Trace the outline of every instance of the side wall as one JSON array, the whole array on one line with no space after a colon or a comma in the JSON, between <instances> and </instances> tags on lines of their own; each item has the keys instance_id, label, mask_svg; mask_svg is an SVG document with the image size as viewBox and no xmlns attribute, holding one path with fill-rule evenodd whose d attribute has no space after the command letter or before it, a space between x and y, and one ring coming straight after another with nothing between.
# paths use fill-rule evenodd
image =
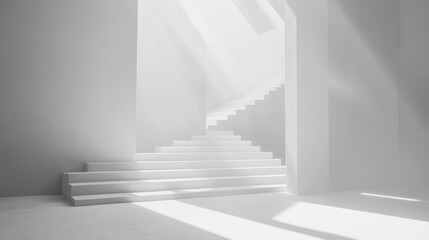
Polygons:
<instances>
[{"instance_id":1,"label":"side wall","mask_svg":"<svg viewBox=\"0 0 429 240\"><path fill-rule=\"evenodd\" d=\"M288 0L290 11L296 22L296 31L294 24L286 24L287 31L292 30L296 35L287 33L286 44L287 54L295 54L291 47L296 46L297 51L295 60L287 58L286 70L286 164L288 168L288 180L291 192L302 194L311 194L324 191L371 187L395 184L406 176L399 174L402 169L399 160L399 140L398 83L399 79L398 6L397 1L385 0L328 0Z\"/></svg>"},{"instance_id":2,"label":"side wall","mask_svg":"<svg viewBox=\"0 0 429 240\"><path fill-rule=\"evenodd\" d=\"M329 104L329 127L330 179L334 189L343 189L389 185L393 183L400 177L398 157L399 152L398 113L398 81L399 77L398 36L398 6L397 1L387 0L329 0L329 7Z\"/></svg>"},{"instance_id":3,"label":"side wall","mask_svg":"<svg viewBox=\"0 0 429 240\"><path fill-rule=\"evenodd\" d=\"M137 1L133 0L122 1L112 0L7 0L0 2L0 171L0 196L30 195L37 194L60 194L61 172L84 170L84 162L109 161L125 161L133 159L135 151L135 90L137 18Z\"/></svg>"},{"instance_id":4,"label":"side wall","mask_svg":"<svg viewBox=\"0 0 429 240\"><path fill-rule=\"evenodd\" d=\"M429 2L425 0L408 0L399 2L400 55L401 79L399 86L399 110L400 116L399 120L400 132L400 160L405 178L409 183L422 182L429 183L429 93L429 70L428 66L429 58L429 17L428 13L429 9Z\"/></svg>"},{"instance_id":5,"label":"side wall","mask_svg":"<svg viewBox=\"0 0 429 240\"><path fill-rule=\"evenodd\" d=\"M328 77L327 73L328 57L328 21L327 17L328 11L328 2L324 0L287 0L286 17L286 79L285 83L286 115L286 159L288 187L290 192L298 194L307 194L325 191L328 187L329 175L329 126Z\"/></svg>"}]
</instances>

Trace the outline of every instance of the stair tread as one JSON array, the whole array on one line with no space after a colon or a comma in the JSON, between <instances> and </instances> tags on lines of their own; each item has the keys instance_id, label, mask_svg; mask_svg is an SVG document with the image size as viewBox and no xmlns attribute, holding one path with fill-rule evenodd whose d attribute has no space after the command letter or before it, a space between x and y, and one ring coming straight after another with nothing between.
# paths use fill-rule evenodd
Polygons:
<instances>
[{"instance_id":1,"label":"stair tread","mask_svg":"<svg viewBox=\"0 0 429 240\"><path fill-rule=\"evenodd\" d=\"M264 169L268 169L287 168L284 166L277 166L273 167L271 166L269 167L242 167L232 168L228 167L220 168L202 168L194 169L196 168L188 169L171 169L151 170L143 170L115 171L104 171L84 172L66 172L66 174L73 175L88 174L88 175L92 174L119 173L141 173L162 172L172 172L193 171L209 171L230 170L243 170Z\"/></svg>"},{"instance_id":2,"label":"stair tread","mask_svg":"<svg viewBox=\"0 0 429 240\"><path fill-rule=\"evenodd\" d=\"M161 152L143 153L136 153L136 155L187 155L185 154L192 155L200 155L211 154L215 155L228 154L249 154L249 152L237 151L239 152L176 152L172 153L168 152ZM267 153L273 153L271 152L266 152L260 151L262 152L253 152L258 154ZM176 145L175 147L177 147Z\"/></svg>"},{"instance_id":3,"label":"stair tread","mask_svg":"<svg viewBox=\"0 0 429 240\"><path fill-rule=\"evenodd\" d=\"M187 153L191 154L196 153L207 153L207 151L219 153L236 153L237 151L244 152L253 153L257 153L261 152L261 147L259 146L234 146L228 145L218 146L220 145L214 146L205 146L199 145L201 146L163 146L155 147L155 152L158 153Z\"/></svg>"},{"instance_id":4,"label":"stair tread","mask_svg":"<svg viewBox=\"0 0 429 240\"><path fill-rule=\"evenodd\" d=\"M191 140L226 140L241 140L241 136L235 135L193 135L192 137L191 135ZM196 138L198 139L193 139Z\"/></svg>"},{"instance_id":5,"label":"stair tread","mask_svg":"<svg viewBox=\"0 0 429 240\"><path fill-rule=\"evenodd\" d=\"M220 152L218 151L212 152L214 151L208 152L178 152L167 152L145 153L138 153L134 156L136 161L143 161L147 160L158 161L183 160L208 160L239 159L260 159L262 158L269 159L273 157L273 152L249 151L239 151L241 152L233 151L224 151Z\"/></svg>"},{"instance_id":6,"label":"stair tread","mask_svg":"<svg viewBox=\"0 0 429 240\"><path fill-rule=\"evenodd\" d=\"M207 140L173 140L173 142L250 142L250 140L237 140L221 139L209 139Z\"/></svg>"},{"instance_id":7,"label":"stair tread","mask_svg":"<svg viewBox=\"0 0 429 240\"><path fill-rule=\"evenodd\" d=\"M180 178L158 179L140 180L136 180L114 181L108 181L94 182L72 183L68 183L72 186L80 186L97 185L116 184L137 183L145 183L166 182L170 182L185 181L206 180L230 179L251 178L273 177L284 177L287 175L283 174L268 174L264 175L252 175L234 176L212 177L200 177Z\"/></svg>"},{"instance_id":8,"label":"stair tread","mask_svg":"<svg viewBox=\"0 0 429 240\"><path fill-rule=\"evenodd\" d=\"M207 163L211 162L228 161L263 161L261 160L268 161L278 161L281 159L271 158L262 158L258 159L235 159L215 160L161 160L163 161L154 160L148 161L150 160L142 160L131 162L106 162L90 163L87 164L134 164L153 163L167 163L172 162L170 163L187 162L185 163L192 162L202 162Z\"/></svg>"},{"instance_id":9,"label":"stair tread","mask_svg":"<svg viewBox=\"0 0 429 240\"><path fill-rule=\"evenodd\" d=\"M271 185L256 185L252 186L230 187L224 187L208 188L186 189L177 190L159 191L138 192L128 193L124 193L102 194L86 195L74 196L71 197L76 201L93 199L108 198L122 197L133 196L138 196L145 197L143 196L162 195L174 195L180 193L204 192L214 192L218 191L237 190L249 190L253 189L276 188L281 188L286 187L286 184L275 184Z\"/></svg>"},{"instance_id":10,"label":"stair tread","mask_svg":"<svg viewBox=\"0 0 429 240\"><path fill-rule=\"evenodd\" d=\"M184 146L195 147L199 146L203 147L216 146L253 146L251 145L251 141L245 140L174 140L171 146L179 147L180 146Z\"/></svg>"},{"instance_id":11,"label":"stair tread","mask_svg":"<svg viewBox=\"0 0 429 240\"><path fill-rule=\"evenodd\" d=\"M210 130L206 131L206 134L220 134L233 135L234 132L232 131L214 130Z\"/></svg>"},{"instance_id":12,"label":"stair tread","mask_svg":"<svg viewBox=\"0 0 429 240\"><path fill-rule=\"evenodd\" d=\"M233 138L239 138L242 136L238 135L193 135L190 137L198 137L213 138L224 138L226 140Z\"/></svg>"},{"instance_id":13,"label":"stair tread","mask_svg":"<svg viewBox=\"0 0 429 240\"><path fill-rule=\"evenodd\" d=\"M214 150L218 148L224 148L237 149L244 148L242 149L250 148L260 148L260 146L251 146L253 145L245 146L228 145L220 146L204 145L200 145L198 146L161 146L155 147L155 149L172 148L177 148L192 149L196 148L197 149L209 149ZM195 153L193 152L178 152L181 153ZM156 153L164 153L164 152L155 152ZM207 152L198 152L201 153L209 153ZM219 153L217 152L209 152L212 153ZM241 150L240 152L244 152L245 151ZM166 153L170 153L169 152L165 152ZM171 153L173 153L174 152L170 152ZM237 152L232 152L235 153Z\"/></svg>"},{"instance_id":14,"label":"stair tread","mask_svg":"<svg viewBox=\"0 0 429 240\"><path fill-rule=\"evenodd\" d=\"M163 146L158 146L154 148L175 148L179 147L190 148L205 148L207 147L215 149L216 148L251 148L257 148L261 146L252 146L254 145L244 146L228 145L218 146L208 145L190 146L179 146L165 145L161 145ZM199 140L195 140L193 141L197 141ZM214 152L210 152L208 153L212 153ZM203 152L206 153L208 152Z\"/></svg>"}]
</instances>

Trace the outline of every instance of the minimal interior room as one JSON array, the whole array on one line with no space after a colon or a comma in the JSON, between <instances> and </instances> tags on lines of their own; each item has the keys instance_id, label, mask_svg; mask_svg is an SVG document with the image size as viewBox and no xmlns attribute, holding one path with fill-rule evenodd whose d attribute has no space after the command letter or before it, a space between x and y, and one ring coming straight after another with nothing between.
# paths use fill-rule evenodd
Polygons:
<instances>
[{"instance_id":1,"label":"minimal interior room","mask_svg":"<svg viewBox=\"0 0 429 240\"><path fill-rule=\"evenodd\" d=\"M0 0L0 239L11 240L97 239L110 240L316 240L429 240L429 27L429 0L85 0Z\"/></svg>"}]
</instances>

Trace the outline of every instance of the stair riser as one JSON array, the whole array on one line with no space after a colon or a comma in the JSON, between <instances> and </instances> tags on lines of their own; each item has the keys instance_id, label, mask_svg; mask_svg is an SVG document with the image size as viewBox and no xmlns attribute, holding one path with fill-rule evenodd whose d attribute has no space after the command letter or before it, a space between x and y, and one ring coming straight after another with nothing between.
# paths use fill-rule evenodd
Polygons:
<instances>
[{"instance_id":1,"label":"stair riser","mask_svg":"<svg viewBox=\"0 0 429 240\"><path fill-rule=\"evenodd\" d=\"M227 109L229 109L237 111L246 111L246 110L249 106L253 106L257 104L257 101L261 101L264 99L253 99L255 100L239 101L235 102L231 102L230 105L226 106Z\"/></svg>"},{"instance_id":2,"label":"stair riser","mask_svg":"<svg viewBox=\"0 0 429 240\"><path fill-rule=\"evenodd\" d=\"M207 131L206 134L208 136L230 136L234 135L233 131Z\"/></svg>"},{"instance_id":3,"label":"stair riser","mask_svg":"<svg viewBox=\"0 0 429 240\"><path fill-rule=\"evenodd\" d=\"M179 169L187 169L210 168L225 168L232 167L230 168L249 167L272 167L281 165L281 161L277 159L272 160L262 159L264 160L242 161L210 161L180 162L161 162L121 163L103 163L95 164L87 163L87 171L121 171L144 170L156 170Z\"/></svg>"},{"instance_id":4,"label":"stair riser","mask_svg":"<svg viewBox=\"0 0 429 240\"><path fill-rule=\"evenodd\" d=\"M269 159L273 157L272 152L223 152L217 153L219 152L210 153L204 152L206 153L140 153L136 154L136 161L166 161L185 160L183 161L190 160L225 160L246 159Z\"/></svg>"},{"instance_id":5,"label":"stair riser","mask_svg":"<svg viewBox=\"0 0 429 240\"><path fill-rule=\"evenodd\" d=\"M219 116L223 116L227 115L227 116L231 115L235 115L236 113L236 111L235 110L231 110L229 111L219 111L208 113L206 114L206 118L210 117Z\"/></svg>"},{"instance_id":6,"label":"stair riser","mask_svg":"<svg viewBox=\"0 0 429 240\"><path fill-rule=\"evenodd\" d=\"M191 140L231 140L236 141L241 140L241 136L193 136L192 135Z\"/></svg>"},{"instance_id":7,"label":"stair riser","mask_svg":"<svg viewBox=\"0 0 429 240\"><path fill-rule=\"evenodd\" d=\"M277 90L282 86L275 85L271 85L273 86L264 86L264 89L259 89L252 91L248 92L248 96L253 96L268 95L272 92Z\"/></svg>"},{"instance_id":8,"label":"stair riser","mask_svg":"<svg viewBox=\"0 0 429 240\"><path fill-rule=\"evenodd\" d=\"M97 182L108 181L118 181L137 180L160 179L188 178L203 177L220 177L235 176L258 175L268 175L285 174L285 168L281 167L277 167L273 168L260 168L238 169L210 169L188 170L159 171L149 172L134 172L130 171L126 172L95 172L73 173L67 174L68 183Z\"/></svg>"},{"instance_id":9,"label":"stair riser","mask_svg":"<svg viewBox=\"0 0 429 240\"><path fill-rule=\"evenodd\" d=\"M130 183L130 182L106 184L100 184L77 186L71 186L71 196L117 193L135 192L158 191L163 191L185 189L208 188L240 186L264 185L275 184L284 184L286 180L284 176L272 176L264 177L251 177L235 179L206 179L184 180L179 180L164 182L142 182Z\"/></svg>"},{"instance_id":10,"label":"stair riser","mask_svg":"<svg viewBox=\"0 0 429 240\"><path fill-rule=\"evenodd\" d=\"M217 125L219 121L206 121L206 126L215 125Z\"/></svg>"},{"instance_id":11,"label":"stair riser","mask_svg":"<svg viewBox=\"0 0 429 240\"><path fill-rule=\"evenodd\" d=\"M155 201L162 200L169 200L190 198L211 197L225 196L230 195L253 194L260 193L277 192L286 191L285 187L274 187L270 188L260 188L240 190L211 191L205 192L198 192L180 193L164 195L142 196L133 196L110 198L104 198L85 200L73 200L72 204L76 206L83 206L103 204L125 203L130 202Z\"/></svg>"},{"instance_id":12,"label":"stair riser","mask_svg":"<svg viewBox=\"0 0 429 240\"><path fill-rule=\"evenodd\" d=\"M256 93L255 92L247 95L245 96L240 97L233 100L231 102L245 101L249 101L251 100L263 98L267 95L268 91L268 89L262 92Z\"/></svg>"},{"instance_id":13,"label":"stair riser","mask_svg":"<svg viewBox=\"0 0 429 240\"><path fill-rule=\"evenodd\" d=\"M232 111L245 110L246 109L246 105L244 104L233 104L226 106L217 108L212 110L207 114L214 114L220 112L228 111Z\"/></svg>"},{"instance_id":14,"label":"stair riser","mask_svg":"<svg viewBox=\"0 0 429 240\"><path fill-rule=\"evenodd\" d=\"M254 95L253 96L249 96L239 99L232 101L231 104L237 103L241 104L239 103L244 103L251 102L257 100L264 100L265 97L269 95L267 90L267 92L266 93Z\"/></svg>"},{"instance_id":15,"label":"stair riser","mask_svg":"<svg viewBox=\"0 0 429 240\"><path fill-rule=\"evenodd\" d=\"M180 146L181 147L173 146L174 147L169 146L167 147L157 147L155 148L155 152L164 153L185 152L183 153L190 152L259 152L261 151L260 147L254 146L226 146L222 147L212 146L211 147L205 146L190 147Z\"/></svg>"},{"instance_id":16,"label":"stair riser","mask_svg":"<svg viewBox=\"0 0 429 240\"><path fill-rule=\"evenodd\" d=\"M206 120L209 121L216 121L227 120L229 115L219 115L217 116L206 116Z\"/></svg>"},{"instance_id":17,"label":"stair riser","mask_svg":"<svg viewBox=\"0 0 429 240\"><path fill-rule=\"evenodd\" d=\"M207 141L199 140L195 140L193 141L173 141L173 146L251 146L251 141L236 141L220 140L216 141L216 140Z\"/></svg>"}]
</instances>

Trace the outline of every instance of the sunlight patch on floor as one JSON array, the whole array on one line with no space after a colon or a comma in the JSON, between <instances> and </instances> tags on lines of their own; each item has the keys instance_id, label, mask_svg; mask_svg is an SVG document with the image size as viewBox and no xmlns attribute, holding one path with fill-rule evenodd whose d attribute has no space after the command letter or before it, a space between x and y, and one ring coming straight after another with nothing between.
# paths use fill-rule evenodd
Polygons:
<instances>
[{"instance_id":1,"label":"sunlight patch on floor","mask_svg":"<svg viewBox=\"0 0 429 240\"><path fill-rule=\"evenodd\" d=\"M273 220L284 223L337 235L339 235L354 239L378 239L401 240L405 239L410 240L416 240L429 239L427 235L427 229L429 229L429 222L373 213L328 206L310 203L299 202L294 205L286 209L274 217Z\"/></svg>"},{"instance_id":2,"label":"sunlight patch on floor","mask_svg":"<svg viewBox=\"0 0 429 240\"><path fill-rule=\"evenodd\" d=\"M420 202L420 200L416 199L400 197L387 195L376 194L366 193L361 193L361 195L366 196L375 197L391 199L400 200L415 202Z\"/></svg>"},{"instance_id":3,"label":"sunlight patch on floor","mask_svg":"<svg viewBox=\"0 0 429 240\"><path fill-rule=\"evenodd\" d=\"M276 227L223 213L199 207L178 201L173 200L169 201L145 202L135 204L146 209L150 210L171 218L188 224L206 231L231 240L259 240L263 239L276 240L283 240L287 239L300 240L308 240L321 239L318 238Z\"/></svg>"}]
</instances>

